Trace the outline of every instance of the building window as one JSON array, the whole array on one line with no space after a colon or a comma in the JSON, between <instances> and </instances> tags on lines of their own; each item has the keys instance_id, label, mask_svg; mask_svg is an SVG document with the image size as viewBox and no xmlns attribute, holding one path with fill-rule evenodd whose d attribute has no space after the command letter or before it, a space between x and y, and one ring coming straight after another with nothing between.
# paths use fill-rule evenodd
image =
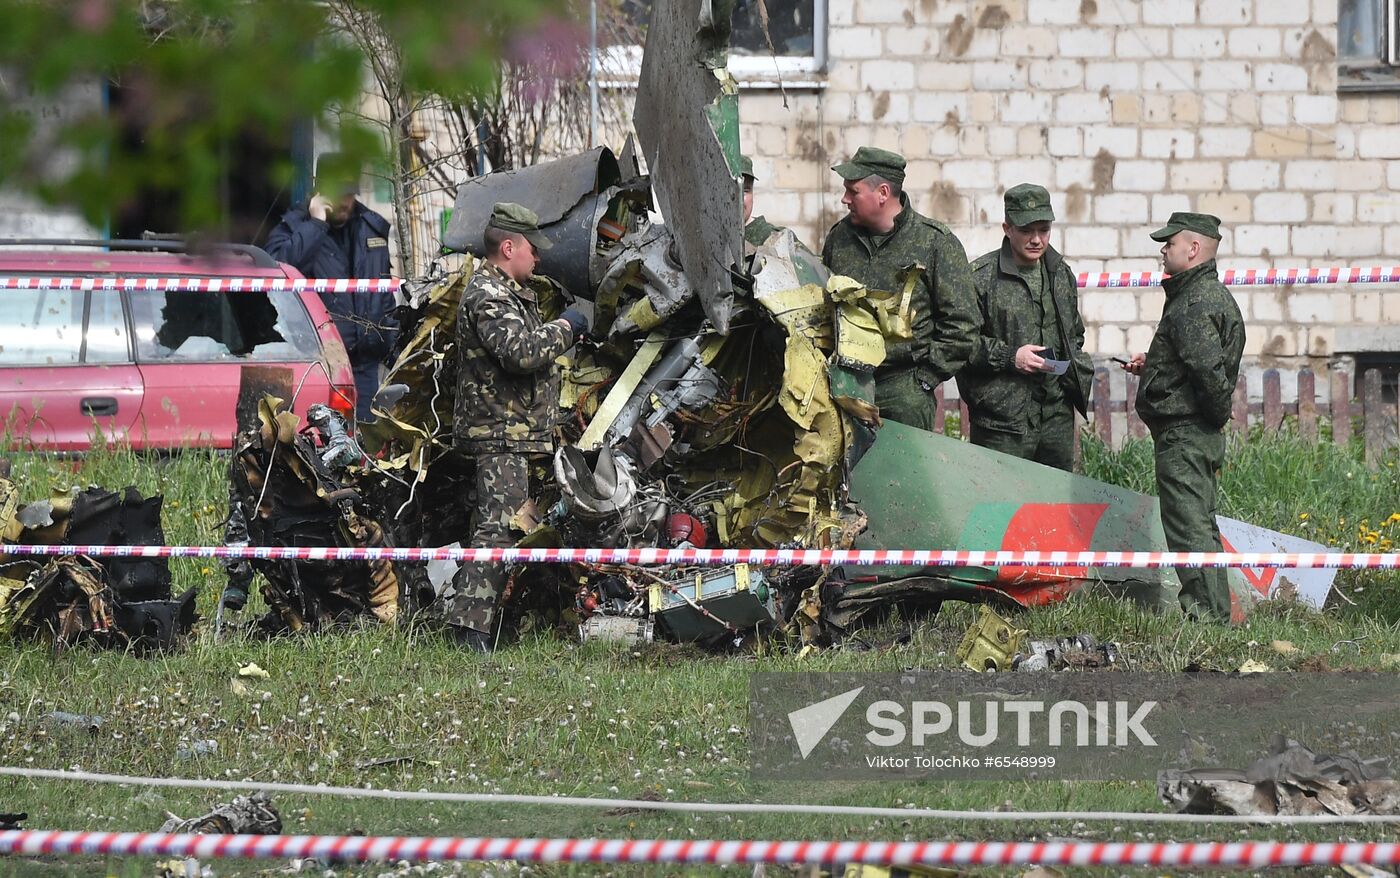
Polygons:
<instances>
[{"instance_id":1,"label":"building window","mask_svg":"<svg viewBox=\"0 0 1400 878\"><path fill-rule=\"evenodd\" d=\"M1339 0L1338 17L1338 45L1339 89L1343 91L1400 89L1400 0Z\"/></svg>"},{"instance_id":2,"label":"building window","mask_svg":"<svg viewBox=\"0 0 1400 878\"><path fill-rule=\"evenodd\" d=\"M768 35L772 43L771 53L760 22L759 3L755 0L735 0L733 16L729 69L741 83L777 81L780 77L797 76L805 78L823 71L826 59L826 26L827 0L765 0L768 17ZM644 33L653 0L625 0L621 8L639 33ZM641 46L619 47L612 48L611 54L635 75L640 68Z\"/></svg>"}]
</instances>

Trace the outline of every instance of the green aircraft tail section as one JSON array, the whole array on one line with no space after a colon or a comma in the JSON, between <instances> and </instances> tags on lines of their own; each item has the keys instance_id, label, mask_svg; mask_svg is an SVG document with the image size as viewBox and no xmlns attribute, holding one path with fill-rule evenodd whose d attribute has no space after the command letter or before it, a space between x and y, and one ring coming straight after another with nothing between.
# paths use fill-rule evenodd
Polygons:
<instances>
[{"instance_id":1,"label":"green aircraft tail section","mask_svg":"<svg viewBox=\"0 0 1400 878\"><path fill-rule=\"evenodd\" d=\"M854 471L851 497L869 516L869 530L855 541L858 549L1133 551L1166 551L1156 498L893 422L884 423L873 446ZM1173 569L1050 567L1030 568L935 568L891 567L847 568L849 596L910 576L928 580L928 589L942 589L954 597L990 588L1023 605L1051 602L1086 584L1100 583L1148 604L1172 606L1180 583ZM1253 597L1242 576L1232 571L1232 590L1247 599Z\"/></svg>"}]
</instances>

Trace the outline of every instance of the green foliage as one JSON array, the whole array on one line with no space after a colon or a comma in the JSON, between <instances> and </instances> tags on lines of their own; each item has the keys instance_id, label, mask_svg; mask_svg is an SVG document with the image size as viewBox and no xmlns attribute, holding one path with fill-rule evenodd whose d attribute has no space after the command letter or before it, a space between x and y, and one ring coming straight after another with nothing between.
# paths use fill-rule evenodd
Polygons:
<instances>
[{"instance_id":1,"label":"green foliage","mask_svg":"<svg viewBox=\"0 0 1400 878\"><path fill-rule=\"evenodd\" d=\"M168 191L178 200L187 230L207 228L219 219L222 155L248 130L281 134L304 122L324 123L332 108L358 106L365 62L360 45L341 36L330 5L312 0L87 0L59 3L0 0L0 156L0 184L29 191L51 202L78 206L95 225L144 190ZM456 96L489 86L505 43L540 13L562 6L560 0L528 0L504 4L467 0L446 4L430 0L366 0L358 5L375 12L402 49L402 74L408 87ZM128 98L120 108L61 98L66 111L60 119L35 119L32 101L52 101L66 89L94 91L106 79L120 84ZM390 145L362 125L342 121L342 150L365 162L381 158ZM285 163L266 169L270 180L286 181L291 170Z\"/></svg>"}]
</instances>

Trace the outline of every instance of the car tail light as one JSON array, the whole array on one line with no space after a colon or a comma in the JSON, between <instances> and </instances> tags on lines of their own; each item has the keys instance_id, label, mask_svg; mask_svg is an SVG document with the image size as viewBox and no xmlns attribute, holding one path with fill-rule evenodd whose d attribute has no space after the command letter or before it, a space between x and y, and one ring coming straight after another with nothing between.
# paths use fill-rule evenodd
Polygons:
<instances>
[{"instance_id":1,"label":"car tail light","mask_svg":"<svg viewBox=\"0 0 1400 878\"><path fill-rule=\"evenodd\" d=\"M356 390L354 385L332 385L329 403L330 407L341 415L351 424L355 423L356 400Z\"/></svg>"}]
</instances>

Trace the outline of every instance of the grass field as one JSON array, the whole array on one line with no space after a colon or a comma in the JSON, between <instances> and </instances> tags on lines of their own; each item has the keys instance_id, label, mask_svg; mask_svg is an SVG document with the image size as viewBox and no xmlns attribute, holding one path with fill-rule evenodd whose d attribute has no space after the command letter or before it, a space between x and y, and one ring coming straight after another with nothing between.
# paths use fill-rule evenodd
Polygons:
<instances>
[{"instance_id":1,"label":"grass field","mask_svg":"<svg viewBox=\"0 0 1400 878\"><path fill-rule=\"evenodd\" d=\"M459 651L426 634L367 626L333 636L262 641L231 637L215 643L205 629L180 653L153 658L80 650L56 656L38 643L7 647L0 662L0 764L157 776L220 778L397 789L740 802L792 802L979 809L1160 811L1153 783L961 782L840 784L754 781L748 772L748 678L753 671L885 671L954 668L953 649L974 616L974 607L949 604L931 620L889 620L863 637L874 649L839 649L801 657L776 645L754 654L720 656L660 643L641 650L539 634L485 659ZM1000 824L776 815L615 813L560 807L405 803L286 794L274 796L288 833L769 838L1090 838L1110 840L1276 838L1397 840L1393 830L1320 828L1314 831L1109 824ZM1033 636L1087 632L1119 642L1134 669L1176 672L1191 663L1229 671L1252 657L1279 669L1395 669L1400 652L1400 605L1395 574L1343 572L1335 605L1321 614L1292 606L1265 606L1240 629L1200 626L1092 595L1018 616ZM1373 472L1362 466L1360 449L1306 445L1286 435L1233 444L1222 482L1222 513L1347 549L1387 549L1400 533L1400 481L1392 461ZM16 456L14 475L28 501L50 487L92 483L165 494L167 539L175 543L217 543L226 495L223 458L203 452L158 459L116 452L77 460ZM219 793L2 778L0 811L29 811L29 828L155 830L169 811L186 817L202 813L222 798ZM1151 487L1151 445L1136 442L1118 453L1086 441L1084 459L1088 474L1139 490ZM222 572L200 561L175 561L176 590L198 582L206 615L222 585ZM88 861L75 867L90 874L154 874L153 864ZM103 716L98 733L45 721L54 710ZM0 874L53 874L60 864L0 862ZM218 742L213 754L181 759L180 749L206 739ZM217 874L250 874L273 865L215 863ZM270 673L266 679L237 677L238 668L251 660ZM595 874L597 870L531 867L531 875ZM1271 647L1272 640L1289 640L1298 650L1284 657Z\"/></svg>"}]
</instances>

